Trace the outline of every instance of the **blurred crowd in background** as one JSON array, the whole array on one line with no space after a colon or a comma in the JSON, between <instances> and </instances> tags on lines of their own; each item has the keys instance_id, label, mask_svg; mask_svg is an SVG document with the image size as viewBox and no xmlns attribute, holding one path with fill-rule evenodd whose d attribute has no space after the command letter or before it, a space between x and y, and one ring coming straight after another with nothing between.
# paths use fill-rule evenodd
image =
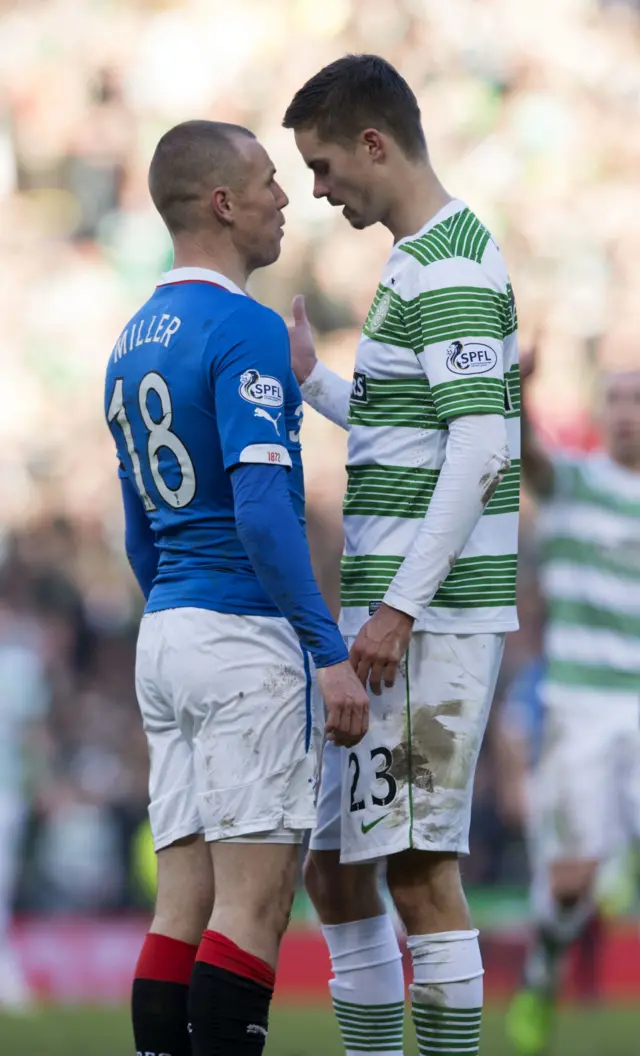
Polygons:
<instances>
[{"instance_id":1,"label":"blurred crowd in background","mask_svg":"<svg viewBox=\"0 0 640 1056\"><path fill-rule=\"evenodd\" d=\"M146 808L146 751L133 690L134 637L143 602L124 558L117 467L102 412L104 365L119 331L171 262L167 236L147 197L146 171L156 140L171 124L194 116L247 124L266 144L291 201L281 261L253 281L254 294L287 316L293 293L304 292L324 359L346 377L351 371L357 337L390 245L385 229L355 233L326 203L313 201L310 178L280 122L291 96L310 73L347 51L377 51L397 65L418 94L433 162L448 190L465 199L496 236L507 258L518 303L522 344L537 341L542 365L533 387L531 410L549 443L585 449L599 441L594 416L598 366L627 365L637 356L640 327L640 4L589 0L540 0L530 5L503 0L184 0L3 0L0 4L0 481L0 798L28 823L14 827L23 846L18 899L21 908L105 910L145 903L132 866ZM492 723L478 772L469 880L479 884L526 883L520 799L500 759L500 708L510 680L537 655L542 612L535 576L535 509L523 498L519 633L510 637ZM310 537L321 584L336 605L345 436L308 409L304 429Z\"/></svg>"}]
</instances>

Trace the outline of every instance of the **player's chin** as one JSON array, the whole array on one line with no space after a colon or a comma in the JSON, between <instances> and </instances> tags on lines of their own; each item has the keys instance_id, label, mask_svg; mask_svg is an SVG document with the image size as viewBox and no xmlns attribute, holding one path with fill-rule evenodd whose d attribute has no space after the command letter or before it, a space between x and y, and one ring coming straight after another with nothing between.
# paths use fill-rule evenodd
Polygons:
<instances>
[{"instance_id":1,"label":"player's chin","mask_svg":"<svg viewBox=\"0 0 640 1056\"><path fill-rule=\"evenodd\" d=\"M370 226L374 221L370 220L363 216L345 208L343 211L343 215L347 220L354 230L362 230Z\"/></svg>"},{"instance_id":2,"label":"player's chin","mask_svg":"<svg viewBox=\"0 0 640 1056\"><path fill-rule=\"evenodd\" d=\"M277 240L268 247L267 246L261 255L260 262L256 267L266 267L276 262L279 258L281 254L281 237Z\"/></svg>"}]
</instances>

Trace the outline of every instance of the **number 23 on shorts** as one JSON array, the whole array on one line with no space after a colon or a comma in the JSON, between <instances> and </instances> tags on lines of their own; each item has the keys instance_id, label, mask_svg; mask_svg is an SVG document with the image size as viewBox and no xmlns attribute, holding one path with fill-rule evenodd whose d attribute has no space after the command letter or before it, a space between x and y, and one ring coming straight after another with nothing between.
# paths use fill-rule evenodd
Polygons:
<instances>
[{"instance_id":1,"label":"number 23 on shorts","mask_svg":"<svg viewBox=\"0 0 640 1056\"><path fill-rule=\"evenodd\" d=\"M362 748L358 751L352 750L348 756L347 782L348 808L353 823L359 826L364 835L373 828L388 814L384 812L384 808L389 808L395 799L398 791L397 783L391 771L393 759L391 751L383 745L372 749ZM358 816L360 812L375 811L378 816L368 821L365 820L366 815Z\"/></svg>"}]
</instances>

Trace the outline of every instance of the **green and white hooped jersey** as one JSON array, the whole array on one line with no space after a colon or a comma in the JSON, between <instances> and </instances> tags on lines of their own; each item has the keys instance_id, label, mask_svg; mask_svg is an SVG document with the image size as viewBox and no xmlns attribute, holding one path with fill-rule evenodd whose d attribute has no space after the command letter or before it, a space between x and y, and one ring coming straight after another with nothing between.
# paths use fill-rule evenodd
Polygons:
<instances>
[{"instance_id":1,"label":"green and white hooped jersey","mask_svg":"<svg viewBox=\"0 0 640 1056\"><path fill-rule=\"evenodd\" d=\"M545 642L547 672L542 698L551 706L579 705L587 698L602 698L603 707L616 701L627 701L636 709L640 708L640 473L629 472L602 453L573 460L556 461L554 494L542 507L539 526L542 542L542 583L548 608Z\"/></svg>"},{"instance_id":2,"label":"green and white hooped jersey","mask_svg":"<svg viewBox=\"0 0 640 1056\"><path fill-rule=\"evenodd\" d=\"M484 226L462 201L454 200L417 233L396 243L388 260L358 345L349 411L348 484L343 507L345 546L341 567L342 631L355 635L380 602L412 544L428 508L445 456L449 420L464 414L500 414L506 417L511 469L493 495L464 550L415 627L441 633L501 632L518 629L515 604L520 470L520 395L515 302L502 254Z\"/></svg>"}]
</instances>

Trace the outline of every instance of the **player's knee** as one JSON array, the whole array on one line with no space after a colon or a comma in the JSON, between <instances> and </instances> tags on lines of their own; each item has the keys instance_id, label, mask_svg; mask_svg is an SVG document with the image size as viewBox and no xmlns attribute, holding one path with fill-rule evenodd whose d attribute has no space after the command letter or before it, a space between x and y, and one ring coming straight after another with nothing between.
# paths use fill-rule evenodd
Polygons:
<instances>
[{"instance_id":1,"label":"player's knee","mask_svg":"<svg viewBox=\"0 0 640 1056\"><path fill-rule=\"evenodd\" d=\"M416 851L408 851L389 857L387 871L387 883L395 906L408 934L423 934L454 930L464 930L470 926L467 904L462 887L457 856L452 854L440 854Z\"/></svg>"},{"instance_id":2,"label":"player's knee","mask_svg":"<svg viewBox=\"0 0 640 1056\"><path fill-rule=\"evenodd\" d=\"M202 933L206 929L213 907L213 890L204 885L185 883L182 897L173 892L157 899L154 915L153 930L191 944L199 943Z\"/></svg>"},{"instance_id":3,"label":"player's knee","mask_svg":"<svg viewBox=\"0 0 640 1056\"><path fill-rule=\"evenodd\" d=\"M294 897L294 886L282 880L277 883L265 882L262 878L260 883L239 890L237 899L226 899L223 906L216 905L214 912L220 911L228 922L241 922L242 928L256 934L265 935L279 943L286 931L290 921Z\"/></svg>"},{"instance_id":4,"label":"player's knee","mask_svg":"<svg viewBox=\"0 0 640 1056\"><path fill-rule=\"evenodd\" d=\"M303 874L306 889L323 924L338 924L382 914L384 908L379 891L375 866L340 865L339 851L311 851L305 860Z\"/></svg>"},{"instance_id":5,"label":"player's knee","mask_svg":"<svg viewBox=\"0 0 640 1056\"><path fill-rule=\"evenodd\" d=\"M331 876L333 872L332 863L319 861L315 853L311 852L306 856L303 867L303 879L306 890L322 921L331 908L332 902L336 898L336 894L331 885ZM332 852L324 852L328 854Z\"/></svg>"},{"instance_id":6,"label":"player's knee","mask_svg":"<svg viewBox=\"0 0 640 1056\"><path fill-rule=\"evenodd\" d=\"M279 941L286 931L290 921L294 898L294 889L288 885L283 885L275 894L268 904L263 904L259 909L259 917L270 922L272 932Z\"/></svg>"}]
</instances>

